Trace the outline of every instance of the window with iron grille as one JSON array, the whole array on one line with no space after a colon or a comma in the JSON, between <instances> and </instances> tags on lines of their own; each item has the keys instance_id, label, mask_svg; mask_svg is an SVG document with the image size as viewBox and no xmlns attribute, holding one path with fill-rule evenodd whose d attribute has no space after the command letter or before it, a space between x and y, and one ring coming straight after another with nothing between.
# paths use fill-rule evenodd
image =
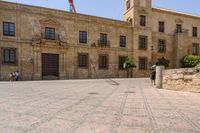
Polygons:
<instances>
[{"instance_id":1,"label":"window with iron grille","mask_svg":"<svg viewBox=\"0 0 200 133\"><path fill-rule=\"evenodd\" d=\"M79 43L87 43L87 32L85 31L79 31Z\"/></svg>"},{"instance_id":2,"label":"window with iron grille","mask_svg":"<svg viewBox=\"0 0 200 133\"><path fill-rule=\"evenodd\" d=\"M148 41L148 37L146 36L139 36L139 49L147 49Z\"/></svg>"},{"instance_id":3,"label":"window with iron grille","mask_svg":"<svg viewBox=\"0 0 200 133\"><path fill-rule=\"evenodd\" d=\"M108 40L107 39L107 34L103 33L100 33L100 44L107 45Z\"/></svg>"},{"instance_id":4,"label":"window with iron grille","mask_svg":"<svg viewBox=\"0 0 200 133\"><path fill-rule=\"evenodd\" d=\"M55 40L55 28L47 27L45 29L45 39L54 40Z\"/></svg>"},{"instance_id":5,"label":"window with iron grille","mask_svg":"<svg viewBox=\"0 0 200 133\"><path fill-rule=\"evenodd\" d=\"M126 47L126 36L120 36L120 47Z\"/></svg>"},{"instance_id":6,"label":"window with iron grille","mask_svg":"<svg viewBox=\"0 0 200 133\"><path fill-rule=\"evenodd\" d=\"M139 69L142 70L146 70L147 68L147 58L145 57L139 57Z\"/></svg>"},{"instance_id":7,"label":"window with iron grille","mask_svg":"<svg viewBox=\"0 0 200 133\"><path fill-rule=\"evenodd\" d=\"M192 46L192 54L194 55L198 55L199 53L199 44L195 43L193 43Z\"/></svg>"},{"instance_id":8,"label":"window with iron grille","mask_svg":"<svg viewBox=\"0 0 200 133\"><path fill-rule=\"evenodd\" d=\"M4 63L13 64L17 63L16 62L16 49L14 48L3 48L3 58L4 56L3 60L4 58Z\"/></svg>"},{"instance_id":9,"label":"window with iron grille","mask_svg":"<svg viewBox=\"0 0 200 133\"><path fill-rule=\"evenodd\" d=\"M99 69L108 69L108 55L99 55Z\"/></svg>"},{"instance_id":10,"label":"window with iron grille","mask_svg":"<svg viewBox=\"0 0 200 133\"><path fill-rule=\"evenodd\" d=\"M182 33L182 25L181 24L177 24L176 27L176 32L178 33Z\"/></svg>"},{"instance_id":11,"label":"window with iron grille","mask_svg":"<svg viewBox=\"0 0 200 133\"><path fill-rule=\"evenodd\" d=\"M193 37L197 37L197 27L193 27L192 32Z\"/></svg>"},{"instance_id":12,"label":"window with iron grille","mask_svg":"<svg viewBox=\"0 0 200 133\"><path fill-rule=\"evenodd\" d=\"M131 4L130 0L127 0L126 3L126 8L127 10L130 9Z\"/></svg>"},{"instance_id":13,"label":"window with iron grille","mask_svg":"<svg viewBox=\"0 0 200 133\"><path fill-rule=\"evenodd\" d=\"M119 56L119 68L120 70L125 69L124 67L124 63L127 57L128 56Z\"/></svg>"},{"instance_id":14,"label":"window with iron grille","mask_svg":"<svg viewBox=\"0 0 200 133\"><path fill-rule=\"evenodd\" d=\"M140 25L142 26L146 26L146 16L142 15L140 15Z\"/></svg>"},{"instance_id":15,"label":"window with iron grille","mask_svg":"<svg viewBox=\"0 0 200 133\"><path fill-rule=\"evenodd\" d=\"M158 52L162 53L166 52L166 41L164 40L159 40L158 48Z\"/></svg>"},{"instance_id":16,"label":"window with iron grille","mask_svg":"<svg viewBox=\"0 0 200 133\"><path fill-rule=\"evenodd\" d=\"M160 21L159 22L159 32L164 32L165 29L164 26L165 25L164 22Z\"/></svg>"},{"instance_id":17,"label":"window with iron grille","mask_svg":"<svg viewBox=\"0 0 200 133\"><path fill-rule=\"evenodd\" d=\"M3 35L6 36L15 36L15 24L10 22L3 22Z\"/></svg>"},{"instance_id":18,"label":"window with iron grille","mask_svg":"<svg viewBox=\"0 0 200 133\"><path fill-rule=\"evenodd\" d=\"M78 56L78 66L82 68L87 68L88 66L88 54L86 53L79 53Z\"/></svg>"}]
</instances>

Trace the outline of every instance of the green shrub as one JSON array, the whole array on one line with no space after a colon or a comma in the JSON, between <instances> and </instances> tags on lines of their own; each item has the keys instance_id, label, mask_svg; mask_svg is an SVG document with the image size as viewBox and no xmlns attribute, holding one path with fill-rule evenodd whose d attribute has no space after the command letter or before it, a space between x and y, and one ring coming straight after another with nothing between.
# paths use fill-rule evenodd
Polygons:
<instances>
[{"instance_id":1,"label":"green shrub","mask_svg":"<svg viewBox=\"0 0 200 133\"><path fill-rule=\"evenodd\" d=\"M157 66L165 66L165 68L169 67L170 61L169 60L164 58L164 57L160 58L159 58L156 63Z\"/></svg>"},{"instance_id":2,"label":"green shrub","mask_svg":"<svg viewBox=\"0 0 200 133\"><path fill-rule=\"evenodd\" d=\"M200 63L200 56L194 55L187 55L183 57L180 62L181 63L181 67L186 68L194 67L198 64Z\"/></svg>"},{"instance_id":3,"label":"green shrub","mask_svg":"<svg viewBox=\"0 0 200 133\"><path fill-rule=\"evenodd\" d=\"M128 57L127 56L124 62L125 64L125 68L127 69L131 68L135 68L136 66L132 59Z\"/></svg>"}]
</instances>

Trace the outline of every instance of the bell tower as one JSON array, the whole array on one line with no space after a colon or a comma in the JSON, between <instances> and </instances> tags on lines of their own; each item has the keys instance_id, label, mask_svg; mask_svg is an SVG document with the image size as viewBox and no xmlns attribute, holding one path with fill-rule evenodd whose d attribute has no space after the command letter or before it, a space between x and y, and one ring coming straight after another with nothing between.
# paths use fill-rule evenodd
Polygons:
<instances>
[{"instance_id":1,"label":"bell tower","mask_svg":"<svg viewBox=\"0 0 200 133\"><path fill-rule=\"evenodd\" d=\"M133 52L132 56L136 64L137 68L135 69L139 76L140 75L148 75L150 68L153 63L153 58L152 30L152 16L151 18L152 12L152 0L124 0L124 21L126 21L132 23L133 29L133 34L132 38L133 40L132 44L133 48ZM142 63L143 65L143 66L141 65Z\"/></svg>"},{"instance_id":2,"label":"bell tower","mask_svg":"<svg viewBox=\"0 0 200 133\"><path fill-rule=\"evenodd\" d=\"M141 14L145 14L145 15L151 12L152 4L152 0L124 0L124 21L127 21L133 23L134 27L135 26L139 23L137 22L139 19L139 15Z\"/></svg>"}]
</instances>

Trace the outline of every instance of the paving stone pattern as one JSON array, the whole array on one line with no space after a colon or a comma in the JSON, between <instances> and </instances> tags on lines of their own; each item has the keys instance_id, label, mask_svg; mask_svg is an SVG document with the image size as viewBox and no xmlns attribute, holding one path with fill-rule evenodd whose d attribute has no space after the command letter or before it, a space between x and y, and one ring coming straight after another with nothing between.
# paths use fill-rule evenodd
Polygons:
<instances>
[{"instance_id":1,"label":"paving stone pattern","mask_svg":"<svg viewBox=\"0 0 200 133\"><path fill-rule=\"evenodd\" d=\"M99 80L79 80L57 81L43 81L21 82L0 82L0 133L200 133L200 93L180 92L166 90L156 89L151 86L148 79L103 79Z\"/></svg>"}]
</instances>

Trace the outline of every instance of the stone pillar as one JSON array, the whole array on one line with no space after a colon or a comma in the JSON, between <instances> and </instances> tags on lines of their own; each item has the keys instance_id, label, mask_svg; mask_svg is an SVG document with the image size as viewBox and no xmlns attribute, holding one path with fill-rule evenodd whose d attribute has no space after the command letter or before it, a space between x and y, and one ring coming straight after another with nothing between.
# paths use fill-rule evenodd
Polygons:
<instances>
[{"instance_id":1,"label":"stone pillar","mask_svg":"<svg viewBox=\"0 0 200 133\"><path fill-rule=\"evenodd\" d=\"M163 74L164 66L156 66L156 88L160 88L160 90L163 86L163 82L162 84L163 78Z\"/></svg>"}]
</instances>

